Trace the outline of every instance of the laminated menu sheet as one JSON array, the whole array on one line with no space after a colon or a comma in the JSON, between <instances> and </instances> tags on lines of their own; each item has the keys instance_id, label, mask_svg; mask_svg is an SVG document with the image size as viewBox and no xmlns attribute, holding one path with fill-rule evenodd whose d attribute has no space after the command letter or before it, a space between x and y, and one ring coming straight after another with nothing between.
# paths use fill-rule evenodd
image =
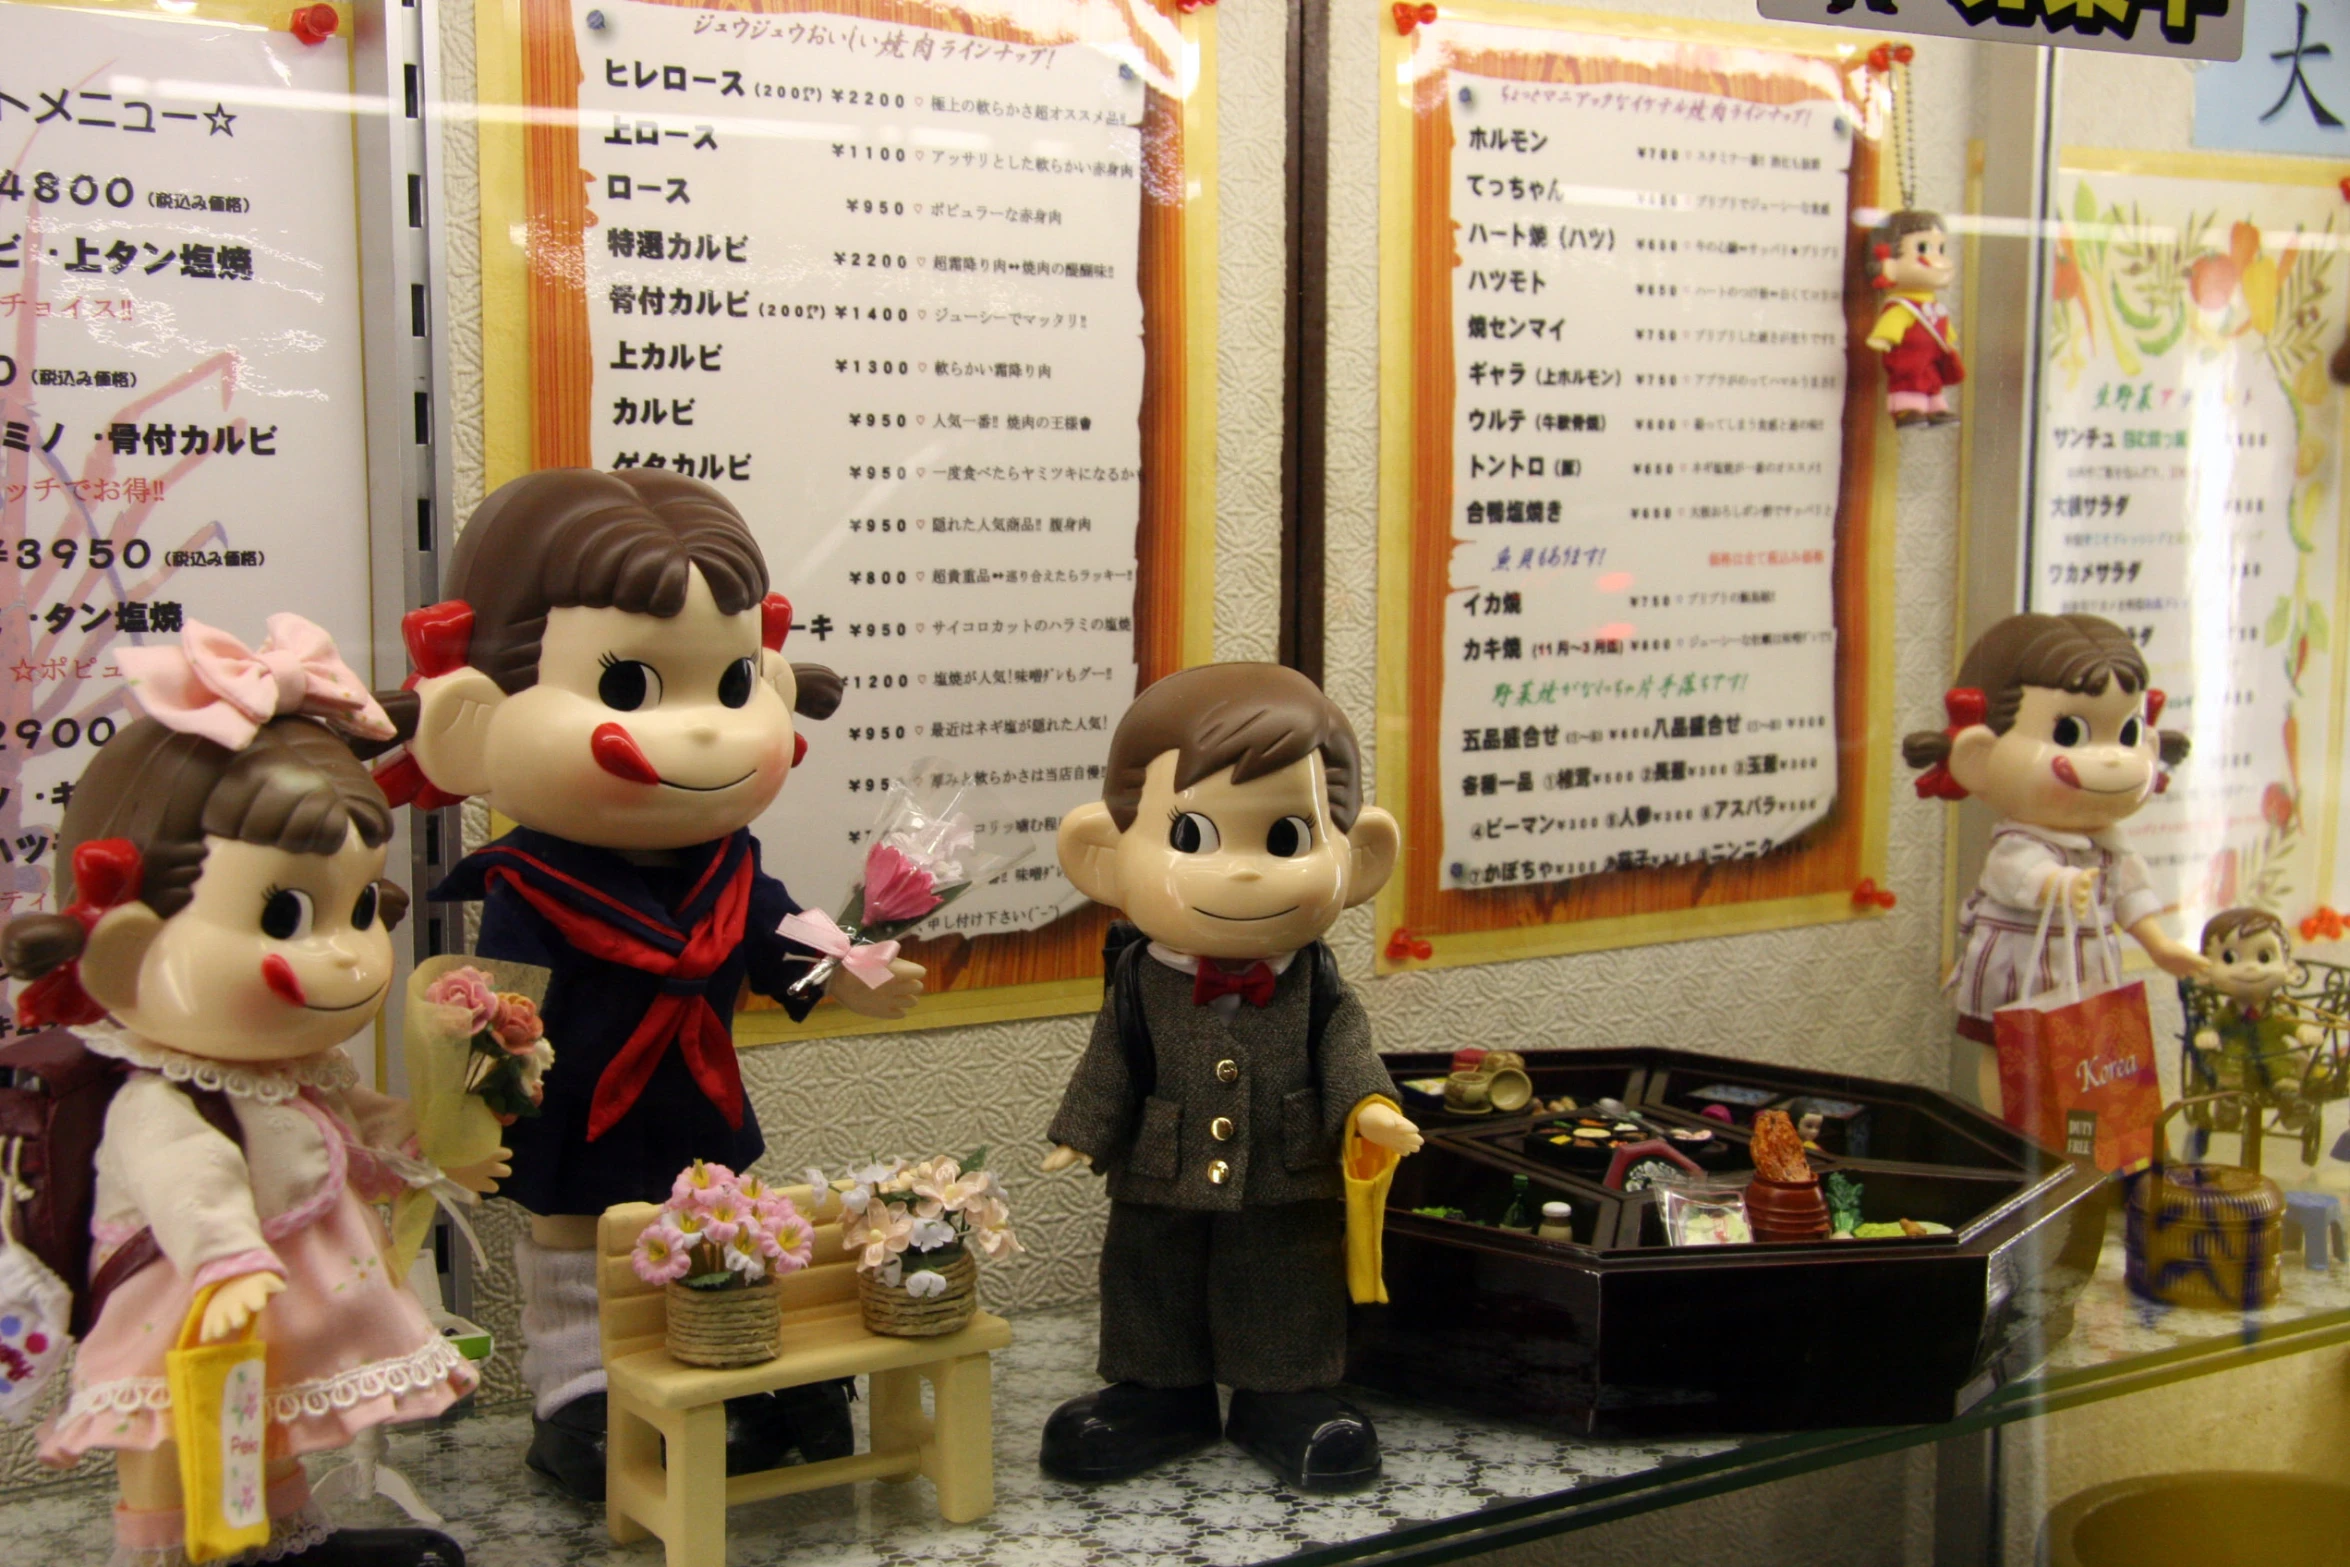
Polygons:
<instances>
[{"instance_id":1,"label":"laminated menu sheet","mask_svg":"<svg viewBox=\"0 0 2350 1567\"><path fill-rule=\"evenodd\" d=\"M1880 828L1882 766L1866 750L1875 684L1870 545L1879 388L1873 363L1854 361L1850 272L1876 166L1877 79L1832 45L1728 28L1637 25L1503 6L1445 10L1391 47L1400 71L1388 122L1389 187L1415 214L1387 230L1389 354L1385 656L1401 669L1382 689L1408 717L1409 746L1382 759L1411 813L1406 871L1388 901L1390 917L1447 960L1720 932L1730 923L1848 914ZM1657 916L1703 911L1669 930Z\"/></svg>"}]
</instances>

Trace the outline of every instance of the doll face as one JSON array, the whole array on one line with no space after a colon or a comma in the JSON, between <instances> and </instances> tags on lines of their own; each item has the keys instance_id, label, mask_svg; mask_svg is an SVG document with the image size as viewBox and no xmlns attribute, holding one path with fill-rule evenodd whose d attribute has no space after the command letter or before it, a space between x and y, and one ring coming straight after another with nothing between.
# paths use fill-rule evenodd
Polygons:
<instances>
[{"instance_id":1,"label":"doll face","mask_svg":"<svg viewBox=\"0 0 2350 1567\"><path fill-rule=\"evenodd\" d=\"M608 608L560 607L548 615L535 686L499 701L480 733L489 803L518 822L579 842L610 848L664 851L707 842L747 825L774 801L792 764L791 697L769 678L789 680L782 660L763 657L759 608L724 615L696 568L682 612L669 619Z\"/></svg>"},{"instance_id":2,"label":"doll face","mask_svg":"<svg viewBox=\"0 0 2350 1567\"><path fill-rule=\"evenodd\" d=\"M1949 258L1947 236L1939 228L1904 235L1892 245L1892 254L1880 264L1883 274L1895 288L1937 291L1948 287L1954 281L1955 269Z\"/></svg>"},{"instance_id":3,"label":"doll face","mask_svg":"<svg viewBox=\"0 0 2350 1567\"><path fill-rule=\"evenodd\" d=\"M2211 965L2204 982L2226 995L2242 1001L2262 1002L2295 980L2295 967L2288 944L2276 930L2264 929L2217 935L2205 944L2204 953Z\"/></svg>"},{"instance_id":4,"label":"doll face","mask_svg":"<svg viewBox=\"0 0 2350 1567\"><path fill-rule=\"evenodd\" d=\"M211 836L191 904L157 925L129 984L110 984L99 998L133 1033L190 1053L222 1061L270 1061L316 1054L368 1027L381 1007L393 974L393 951L375 885L385 866L386 848L366 846L354 830L334 855L300 854ZM153 918L141 904L132 917Z\"/></svg>"},{"instance_id":5,"label":"doll face","mask_svg":"<svg viewBox=\"0 0 2350 1567\"><path fill-rule=\"evenodd\" d=\"M1355 846L1331 821L1323 761L1314 753L1272 773L1235 785L1229 767L1182 791L1173 788L1178 752L1169 750L1150 763L1135 820L1118 838L1108 858L1111 886L1080 886L1101 901L1115 903L1149 937L1185 953L1225 959L1264 959L1301 948L1326 932L1345 908L1376 893L1386 868L1359 865ZM1374 808L1366 810L1372 839L1393 822Z\"/></svg>"},{"instance_id":6,"label":"doll face","mask_svg":"<svg viewBox=\"0 0 2350 1567\"><path fill-rule=\"evenodd\" d=\"M2110 679L2104 692L2091 695L2026 685L2013 727L1996 737L1987 726L1976 725L1954 737L1950 768L1953 779L2009 817L2045 828L2090 833L2115 825L2136 812L2153 789L2160 741L2144 714L2144 694L2124 691L2119 681Z\"/></svg>"}]
</instances>

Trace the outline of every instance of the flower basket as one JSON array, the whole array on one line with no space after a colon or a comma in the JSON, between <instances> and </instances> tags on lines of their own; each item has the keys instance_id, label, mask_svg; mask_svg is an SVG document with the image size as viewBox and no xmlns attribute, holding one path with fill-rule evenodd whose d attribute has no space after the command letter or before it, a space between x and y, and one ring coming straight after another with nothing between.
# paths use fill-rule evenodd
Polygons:
<instances>
[{"instance_id":1,"label":"flower basket","mask_svg":"<svg viewBox=\"0 0 2350 1567\"><path fill-rule=\"evenodd\" d=\"M666 1346L672 1358L690 1365L725 1368L757 1364L777 1357L780 1349L780 1293L772 1279L753 1284L716 1289L696 1289L675 1281L666 1286L667 1313Z\"/></svg>"},{"instance_id":2,"label":"flower basket","mask_svg":"<svg viewBox=\"0 0 2350 1567\"><path fill-rule=\"evenodd\" d=\"M943 1260L916 1252L909 1259L936 1263L930 1274L946 1280L943 1292L919 1296L909 1291L906 1280L926 1277L924 1273L907 1270L895 1284L860 1271L858 1282L864 1324L871 1333L916 1338L954 1333L968 1324L977 1308L977 1265L967 1248L958 1245Z\"/></svg>"}]
</instances>

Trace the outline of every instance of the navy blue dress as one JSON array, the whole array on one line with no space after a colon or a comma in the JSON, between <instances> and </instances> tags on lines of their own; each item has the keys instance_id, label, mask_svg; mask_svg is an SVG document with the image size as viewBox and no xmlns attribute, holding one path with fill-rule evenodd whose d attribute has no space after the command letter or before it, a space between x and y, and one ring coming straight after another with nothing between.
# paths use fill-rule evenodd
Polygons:
<instances>
[{"instance_id":1,"label":"navy blue dress","mask_svg":"<svg viewBox=\"0 0 2350 1567\"><path fill-rule=\"evenodd\" d=\"M660 977L581 950L498 871L528 878L533 889L651 945L677 948L718 899L713 863L747 852L750 863L749 909L739 942L698 988L721 1022L728 1025L744 985L781 1001L794 1020L803 1019L817 998L789 998L783 993L812 966L813 952L774 933L782 918L799 910L782 883L758 870L758 845L746 831L680 853L677 866L640 866L615 853L520 827L467 858L430 895L435 901L484 901L477 950L482 957L537 965L552 971L542 1015L557 1061L546 1077L542 1113L507 1128L514 1172L498 1192L538 1215L596 1215L617 1202L665 1200L677 1173L698 1156L741 1171L761 1155L765 1143L746 1097L739 1126L732 1125L691 1073L682 1050L674 1043L663 1052L634 1103L592 1143L588 1140L590 1107L600 1078L666 987Z\"/></svg>"}]
</instances>

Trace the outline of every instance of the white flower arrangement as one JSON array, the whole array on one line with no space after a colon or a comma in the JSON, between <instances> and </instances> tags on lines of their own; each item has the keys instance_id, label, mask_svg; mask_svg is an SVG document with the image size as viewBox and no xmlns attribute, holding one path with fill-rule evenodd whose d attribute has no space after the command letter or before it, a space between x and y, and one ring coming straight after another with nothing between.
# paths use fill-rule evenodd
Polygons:
<instances>
[{"instance_id":1,"label":"white flower arrangement","mask_svg":"<svg viewBox=\"0 0 2350 1567\"><path fill-rule=\"evenodd\" d=\"M889 1287L901 1284L916 1298L942 1294L948 1285L938 1269L969 1248L992 1260L1013 1256L1024 1250L1009 1225L1009 1207L995 1174L983 1168L985 1148L961 1161L942 1155L915 1164L902 1158L870 1163L829 1181L819 1168L805 1172L811 1188L838 1192L842 1210L844 1249L858 1254L857 1270Z\"/></svg>"}]
</instances>

